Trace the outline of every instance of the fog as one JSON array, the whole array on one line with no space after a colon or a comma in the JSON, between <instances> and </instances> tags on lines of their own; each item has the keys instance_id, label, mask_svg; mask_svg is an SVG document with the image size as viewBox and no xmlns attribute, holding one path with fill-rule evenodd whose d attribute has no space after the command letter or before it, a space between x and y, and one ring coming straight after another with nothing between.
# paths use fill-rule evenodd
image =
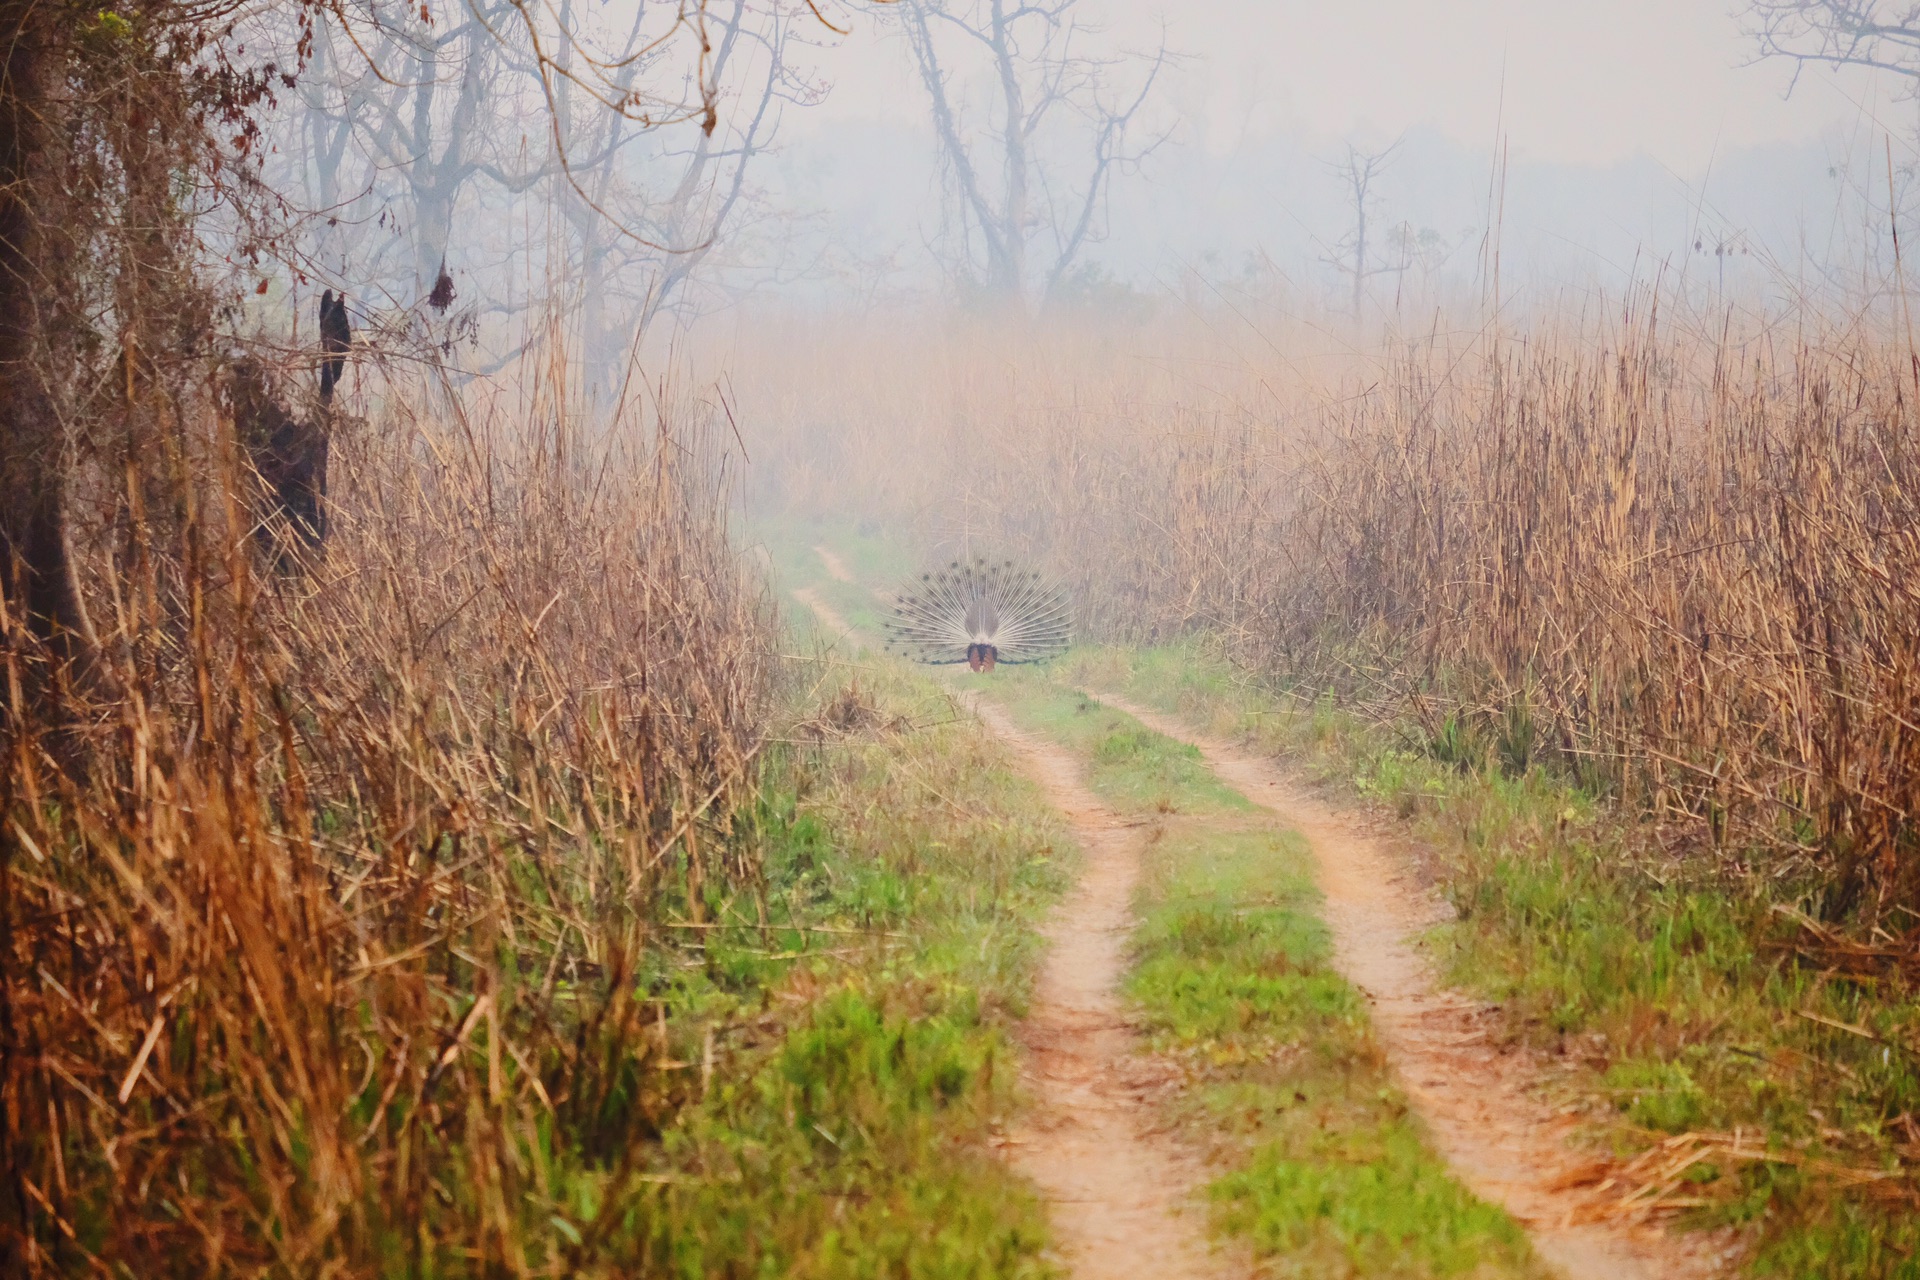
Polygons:
<instances>
[{"instance_id":1,"label":"fog","mask_svg":"<svg viewBox=\"0 0 1920 1280\"><path fill-rule=\"evenodd\" d=\"M313 1276L1206 1276L1250 1273L1537 1276L1916 1275L1920 1146L1920 345L1908 277L1920 197L1920 0L220 0L6 4L0 100L0 1052L0 1275Z\"/></svg>"},{"instance_id":2,"label":"fog","mask_svg":"<svg viewBox=\"0 0 1920 1280\"><path fill-rule=\"evenodd\" d=\"M1654 281L1692 300L1778 311L1816 297L1842 310L1889 288L1891 204L1906 212L1920 117L1898 74L1764 57L1751 10L1630 0L1579 6L1488 0L1438 6L1396 0L1364 7L1249 0L1173 6L1148 0L1052 0L1012 44L1023 106L1021 191L1009 195L1005 93L976 6L709 0L704 57L685 8L620 1L585 13L565 4L515 30L506 4L475 1L439 19L370 26L358 45L330 34L277 117L268 180L303 209L282 283L294 312L322 284L346 289L367 323L414 330L473 373L497 369L527 342L529 319L558 316L576 328L586 367L604 381L636 350L671 351L691 332L772 310L1016 305L1030 314L1073 302L1121 319L1256 296L1312 318L1411 325L1448 306L1603 300ZM443 264L458 306L423 311ZM276 288L255 307L270 328L288 299Z\"/></svg>"},{"instance_id":3,"label":"fog","mask_svg":"<svg viewBox=\"0 0 1920 1280\"><path fill-rule=\"evenodd\" d=\"M1884 152L1890 140L1896 167L1912 164L1914 107L1869 73L1810 68L1796 83L1791 64L1760 61L1742 19L1723 8L1634 1L1580 6L1481 2L1440 6L1400 2L1360 6L1219 0L1189 7L1117 2L1093 5L1114 49L1151 50L1162 30L1177 55L1139 132L1167 137L1135 174L1115 177L1104 236L1086 257L1142 290L1173 291L1189 271L1233 278L1263 259L1299 286L1332 289L1339 281L1322 260L1352 227L1352 204L1333 169L1350 143L1376 149L1401 141L1379 184L1379 218L1439 236L1451 271L1478 271L1482 236L1497 219L1503 251L1520 274L1578 285L1615 285L1665 267L1722 274L1722 261L1689 263L1697 240L1706 259L1720 243L1765 256L1765 273L1798 276L1857 247L1875 195L1884 209ZM816 247L865 286L911 291L930 284L925 243L939 232L941 194L925 102L898 37L871 17L819 61L834 90L820 106L794 114L767 181L781 203L817 217ZM1505 182L1494 181L1496 147L1506 156ZM1746 260L1736 278L1761 279Z\"/></svg>"}]
</instances>

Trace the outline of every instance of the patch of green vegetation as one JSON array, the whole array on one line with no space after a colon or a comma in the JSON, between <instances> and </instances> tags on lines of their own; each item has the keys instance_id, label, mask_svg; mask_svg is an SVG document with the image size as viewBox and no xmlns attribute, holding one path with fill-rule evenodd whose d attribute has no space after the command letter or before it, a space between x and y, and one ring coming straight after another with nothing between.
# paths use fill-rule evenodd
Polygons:
<instances>
[{"instance_id":1,"label":"patch of green vegetation","mask_svg":"<svg viewBox=\"0 0 1920 1280\"><path fill-rule=\"evenodd\" d=\"M602 1254L612 1274L815 1276L1042 1276L1046 1227L1036 1199L978 1141L1005 1101L1004 1045L976 995L950 981L889 979L860 974L808 996L806 1012L752 1070L715 1087L700 1105L664 1136L665 1165L648 1191L646 1209L625 1214L629 1226Z\"/></svg>"},{"instance_id":2,"label":"patch of green vegetation","mask_svg":"<svg viewBox=\"0 0 1920 1280\"><path fill-rule=\"evenodd\" d=\"M1666 853L1580 781L1518 760L1518 728L1506 743L1480 743L1456 727L1430 734L1409 723L1369 723L1310 690L1280 688L1251 679L1203 644L1148 651L1084 650L1070 657L1062 678L1117 691L1211 729L1299 758L1310 769L1406 816L1440 859L1438 871L1460 919L1433 939L1450 981L1500 1002L1515 1033L1568 1063L1570 1087L1592 1104L1598 1137L1625 1153L1677 1134L1733 1135L1779 1159L1702 1162L1672 1194L1686 1204L1688 1225L1746 1227L1751 1274L1786 1276L1920 1276L1920 1178L1920 995L1893 974L1849 974L1812 946L1791 913L1804 905L1793 883L1763 877L1720 855ZM1893 1180L1851 1187L1840 1169Z\"/></svg>"},{"instance_id":3,"label":"patch of green vegetation","mask_svg":"<svg viewBox=\"0 0 1920 1280\"><path fill-rule=\"evenodd\" d=\"M1011 770L1003 748L955 712L948 697L898 665L877 661L850 691L865 728L788 749L769 765L757 811L739 817L761 848L765 881L753 904L710 896L671 948L655 953L641 993L659 1016L664 1052L644 1069L678 1075L688 1097L660 1123L658 1141L587 1166L543 1170L551 1201L534 1209L563 1245L557 1260L568 1274L773 1277L1040 1277L1052 1274L1044 1209L1031 1189L986 1149L988 1131L1010 1110L1015 1076L1004 1029L1025 1005L1037 945L1034 920L1062 888L1070 847L1043 799Z\"/></svg>"},{"instance_id":4,"label":"patch of green vegetation","mask_svg":"<svg viewBox=\"0 0 1920 1280\"><path fill-rule=\"evenodd\" d=\"M1038 675L996 676L992 686L1023 727L1060 741L1088 764L1091 787L1120 811L1154 823L1128 993L1140 1011L1150 1048L1188 1081L1171 1107L1181 1128L1229 1170L1211 1188L1221 1229L1247 1238L1276 1275L1424 1277L1543 1275L1519 1226L1460 1186L1426 1145L1372 1038L1363 1000L1330 966L1330 945L1306 853L1298 840L1221 783L1190 749Z\"/></svg>"}]
</instances>

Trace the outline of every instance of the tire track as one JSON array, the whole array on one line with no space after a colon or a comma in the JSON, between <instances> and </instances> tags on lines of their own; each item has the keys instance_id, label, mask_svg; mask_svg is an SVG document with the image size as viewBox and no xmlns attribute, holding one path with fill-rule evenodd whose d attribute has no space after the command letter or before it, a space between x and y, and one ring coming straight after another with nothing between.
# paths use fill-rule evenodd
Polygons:
<instances>
[{"instance_id":1,"label":"tire track","mask_svg":"<svg viewBox=\"0 0 1920 1280\"><path fill-rule=\"evenodd\" d=\"M1492 1021L1483 1004L1439 986L1413 940L1445 916L1436 902L1407 882L1398 859L1362 828L1307 792L1280 766L1198 733L1180 721L1103 691L1086 693L1165 736L1193 744L1219 778L1299 831L1312 847L1339 970L1366 995L1377 1034L1405 1093L1429 1130L1434 1147L1473 1193L1503 1208L1527 1230L1541 1258L1571 1280L1692 1280L1718 1272L1709 1244L1622 1222L1594 1221L1593 1159L1572 1145L1577 1122L1537 1097L1538 1073L1522 1054L1502 1052L1491 1040ZM1069 752L1024 734L993 704L969 697L969 709L1013 748L1072 826L1086 853L1087 873L1044 930L1051 944L1022 1038L1035 1111L1010 1141L1010 1157L1047 1193L1074 1275L1128 1277L1248 1274L1251 1264L1207 1253L1192 1197L1207 1177L1195 1158L1150 1132L1152 1120L1135 1075L1140 1060L1118 996L1141 848L1121 819L1087 789ZM794 593L834 630L852 630L829 606L805 589Z\"/></svg>"},{"instance_id":2,"label":"tire track","mask_svg":"<svg viewBox=\"0 0 1920 1280\"><path fill-rule=\"evenodd\" d=\"M823 545L816 545L812 549L820 559L829 576L840 582L852 583L856 580L842 559L829 548Z\"/></svg>"},{"instance_id":3,"label":"tire track","mask_svg":"<svg viewBox=\"0 0 1920 1280\"><path fill-rule=\"evenodd\" d=\"M1717 1273L1706 1241L1681 1239L1655 1229L1593 1219L1599 1207L1586 1187L1594 1180L1594 1158L1571 1145L1576 1121L1546 1106L1534 1090L1540 1076L1522 1054L1501 1052L1489 1039L1490 1019L1484 1005L1439 986L1413 940L1444 917L1434 901L1406 881L1397 858L1358 826L1306 792L1280 766L1198 733L1177 720L1102 691L1086 690L1087 696L1133 717L1156 732L1197 747L1211 770L1252 802L1275 813L1305 837L1313 850L1339 970L1367 996L1377 1034L1410 1101L1429 1129L1434 1146L1475 1194L1502 1207L1528 1230L1539 1256L1572 1280L1685 1280Z\"/></svg>"},{"instance_id":4,"label":"tire track","mask_svg":"<svg viewBox=\"0 0 1920 1280\"><path fill-rule=\"evenodd\" d=\"M1078 762L1062 748L1020 732L1001 709L976 697L967 702L985 725L1013 749L1054 806L1068 819L1084 856L1082 875L1041 928L1048 943L1030 1010L1017 1033L1026 1052L1022 1072L1033 1104L1007 1142L1011 1162L1043 1190L1070 1274L1092 1280L1174 1280L1250 1275L1252 1264L1237 1247L1209 1248L1200 1192L1209 1178L1200 1159L1156 1130L1156 1110L1147 1093L1155 1083L1120 995L1145 835L1102 803L1081 780Z\"/></svg>"}]
</instances>

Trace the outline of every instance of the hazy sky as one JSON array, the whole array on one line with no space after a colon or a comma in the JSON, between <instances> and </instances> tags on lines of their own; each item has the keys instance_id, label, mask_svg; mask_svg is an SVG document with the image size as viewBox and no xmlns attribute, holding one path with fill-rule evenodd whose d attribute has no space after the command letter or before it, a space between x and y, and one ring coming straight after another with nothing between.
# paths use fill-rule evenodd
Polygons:
<instances>
[{"instance_id":1,"label":"hazy sky","mask_svg":"<svg viewBox=\"0 0 1920 1280\"><path fill-rule=\"evenodd\" d=\"M1863 74L1810 70L1787 100L1791 68L1780 61L1751 66L1752 44L1728 0L1377 0L1359 4L1334 0L1084 0L1080 11L1135 44L1151 44L1163 18L1173 46L1191 56L1165 99L1188 122L1188 142L1220 155L1273 132L1317 139L1394 135L1422 125L1459 142L1485 147L1501 123L1516 157L1605 165L1643 152L1680 172L1699 172L1717 150L1808 138L1867 113L1906 135L1913 107L1890 99L1889 84ZM853 119L886 119L919 109L898 50L874 57L875 18L858 12L855 37L821 61L835 87L831 102L793 123L804 133Z\"/></svg>"},{"instance_id":2,"label":"hazy sky","mask_svg":"<svg viewBox=\"0 0 1920 1280\"><path fill-rule=\"evenodd\" d=\"M1152 50L1162 31L1179 54L1134 137L1170 131L1170 141L1140 172L1116 178L1101 235L1084 256L1138 286L1163 288L1195 264L1210 274L1261 257L1301 284L1337 292L1338 272L1328 261L1354 224L1349 195L1332 171L1351 141L1370 148L1404 137L1377 190L1376 225L1430 233L1452 247L1444 271L1471 275L1494 211L1490 183L1496 137L1505 137L1510 163L1498 206L1503 261L1512 280L1626 282L1653 272L1710 275L1714 285L1800 291L1808 271L1840 263L1885 227L1885 147L1902 166L1915 165L1920 112L1888 74L1809 66L1790 98L1791 63L1757 60L1735 0L1194 0L1081 0L1081 20L1106 26L1101 46ZM846 0L856 31L816 54L815 70L834 87L825 104L786 115L785 147L769 169L789 207L818 211L820 232L876 279L924 274L943 224L924 96L893 26L862 0ZM984 88L963 78L963 97ZM1714 250L1735 245L1731 263Z\"/></svg>"}]
</instances>

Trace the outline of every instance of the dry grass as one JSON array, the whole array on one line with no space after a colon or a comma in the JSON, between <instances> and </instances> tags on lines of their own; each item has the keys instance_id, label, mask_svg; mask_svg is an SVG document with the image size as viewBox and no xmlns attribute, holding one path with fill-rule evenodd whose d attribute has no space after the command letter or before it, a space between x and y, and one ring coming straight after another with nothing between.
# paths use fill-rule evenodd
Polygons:
<instances>
[{"instance_id":1,"label":"dry grass","mask_svg":"<svg viewBox=\"0 0 1920 1280\"><path fill-rule=\"evenodd\" d=\"M1588 1217L1643 1220L1656 1215L1723 1204L1729 1197L1728 1189L1705 1195L1691 1176L1707 1171L1716 1182L1723 1171L1752 1163L1792 1166L1823 1182L1823 1189L1857 1203L1907 1213L1920 1202L1903 1170L1862 1167L1769 1148L1762 1133L1687 1132L1658 1140L1627 1161L1599 1163L1592 1171L1595 1209Z\"/></svg>"},{"instance_id":2,"label":"dry grass","mask_svg":"<svg viewBox=\"0 0 1920 1280\"><path fill-rule=\"evenodd\" d=\"M168 458L130 460L126 492L97 482L83 557L99 656L85 722L53 738L15 724L3 795L10 856L0 866L0 1093L7 1173L0 1256L18 1274L492 1274L592 1270L602 1226L571 1227L559 1198L588 1164L600 1204L644 1176L645 1145L698 1074L664 1069L675 1037L636 975L657 962L659 922L703 919L707 903L755 891L755 845L729 825L764 732L770 611L728 549L714 461L677 405L590 439L560 383L535 370L517 392L486 400L420 384L395 386L371 422L342 423L334 454L334 536L302 573L275 574L258 551L229 433L208 408L178 424ZM188 477L166 519L143 519L137 475ZM6 673L17 691L33 650L13 626Z\"/></svg>"},{"instance_id":3,"label":"dry grass","mask_svg":"<svg viewBox=\"0 0 1920 1280\"><path fill-rule=\"evenodd\" d=\"M1250 605L1243 635L1268 662L1321 668L1342 649L1353 680L1407 696L1435 740L1459 730L1490 745L1510 769L1549 758L1737 857L1759 852L1770 871L1816 870L1828 885L1827 911L1882 920L1892 908L1920 905L1912 816L1920 799L1915 660L1920 657L1920 454L1906 354L1865 344L1790 353L1677 350L1646 324L1631 323L1591 348L1496 355L1469 386L1407 372L1396 388L1353 411L1304 470L1310 500L1284 515L1277 537L1292 553Z\"/></svg>"},{"instance_id":4,"label":"dry grass","mask_svg":"<svg viewBox=\"0 0 1920 1280\"><path fill-rule=\"evenodd\" d=\"M1246 661L1283 679L1418 717L1438 752L1497 759L1513 770L1553 761L1727 859L1798 884L1817 879L1824 911L1904 934L1920 901L1920 481L1915 378L1905 343L1856 327L1830 337L1662 328L1650 301L1606 322L1543 324L1524 342L1432 331L1368 359L1280 319L1068 334L893 330L850 345L872 357L851 368L784 331L768 347L788 357L747 401L786 432L752 444L798 481L761 502L877 515L929 545L993 542L1043 557L1078 587L1087 631L1136 640L1202 629L1230 634Z\"/></svg>"}]
</instances>

